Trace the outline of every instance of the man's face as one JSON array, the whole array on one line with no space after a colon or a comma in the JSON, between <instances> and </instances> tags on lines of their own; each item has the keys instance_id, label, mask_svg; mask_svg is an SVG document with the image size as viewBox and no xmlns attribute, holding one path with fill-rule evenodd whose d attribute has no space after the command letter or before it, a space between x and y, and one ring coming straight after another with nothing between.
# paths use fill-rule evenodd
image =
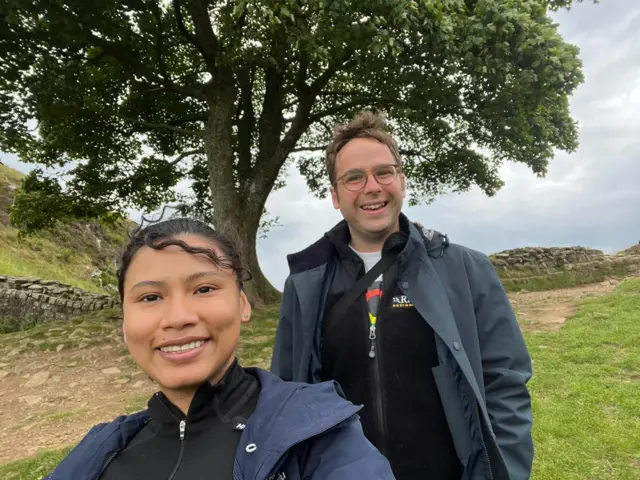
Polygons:
<instances>
[{"instance_id":1,"label":"man's face","mask_svg":"<svg viewBox=\"0 0 640 480\"><path fill-rule=\"evenodd\" d=\"M375 177L375 172L378 171L378 178L383 179L383 183L388 183L380 174L394 173L393 166L397 165L389 148L375 139L357 138L348 142L337 155L335 169L337 183L330 188L334 207L340 210L350 228L353 241L361 245L379 246L392 233L398 229L399 216L406 193L406 184L404 175L399 173L387 184L380 184ZM363 173L366 182L365 187L353 192L359 173Z\"/></svg>"}]
</instances>

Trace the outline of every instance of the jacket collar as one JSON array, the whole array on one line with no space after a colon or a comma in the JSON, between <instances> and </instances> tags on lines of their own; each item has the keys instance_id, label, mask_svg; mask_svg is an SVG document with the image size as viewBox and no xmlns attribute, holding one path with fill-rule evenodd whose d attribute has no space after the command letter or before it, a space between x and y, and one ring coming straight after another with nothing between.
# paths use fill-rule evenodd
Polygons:
<instances>
[{"instance_id":1,"label":"jacket collar","mask_svg":"<svg viewBox=\"0 0 640 480\"><path fill-rule=\"evenodd\" d=\"M292 447L329 430L356 414L361 409L338 396L335 382L327 382L311 385L294 382L285 382L276 376L262 369L246 368L245 372L258 378L261 389L256 410L248 420L237 450L234 470L238 469L247 480L265 479L285 453ZM95 426L46 480L82 480L96 477L110 457L121 450L131 441L149 419L147 410L128 416L121 416L112 422ZM251 444L256 448L246 449Z\"/></svg>"},{"instance_id":2,"label":"jacket collar","mask_svg":"<svg viewBox=\"0 0 640 480\"><path fill-rule=\"evenodd\" d=\"M240 467L245 479L261 479L266 478L283 455L294 446L329 430L356 414L361 408L350 403L337 393L339 390L333 381L313 385L294 382L284 382L278 377L264 370L248 368L247 371L257 376L261 385L261 392L256 409L256 415L249 418L236 457L236 466ZM254 453L247 452L246 446L253 444L257 447Z\"/></svg>"},{"instance_id":3,"label":"jacket collar","mask_svg":"<svg viewBox=\"0 0 640 480\"><path fill-rule=\"evenodd\" d=\"M247 373L238 363L237 358L234 361L222 378L216 385L206 382L199 387L192 400L186 418L190 424L211 416L215 416L224 420L231 418L240 409L257 393L259 386L255 378ZM148 404L148 411L152 419L164 425L174 426L178 424L180 420L185 419L184 413L166 398L164 394L160 392L153 395Z\"/></svg>"},{"instance_id":4,"label":"jacket collar","mask_svg":"<svg viewBox=\"0 0 640 480\"><path fill-rule=\"evenodd\" d=\"M319 240L302 251L287 256L291 275L315 268L330 262L336 257L336 252L343 257L354 253L349 251L348 244L350 237L347 221L342 220L326 233ZM416 248L423 248L422 245L426 245L427 253L432 257L442 256L449 244L447 236L436 231L411 222L406 215L400 213L399 221L400 225L400 231L406 235L408 239L400 255L401 262L410 258Z\"/></svg>"}]
</instances>

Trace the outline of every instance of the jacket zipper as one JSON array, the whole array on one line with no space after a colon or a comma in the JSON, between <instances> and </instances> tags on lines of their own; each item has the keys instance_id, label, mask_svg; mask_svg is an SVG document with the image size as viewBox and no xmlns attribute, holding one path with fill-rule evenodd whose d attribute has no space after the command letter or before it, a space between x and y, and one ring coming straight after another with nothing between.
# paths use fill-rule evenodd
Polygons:
<instances>
[{"instance_id":1,"label":"jacket zipper","mask_svg":"<svg viewBox=\"0 0 640 480\"><path fill-rule=\"evenodd\" d=\"M476 402L475 406L476 414L478 419L480 430L480 437L482 446L488 469L489 477L490 480L493 480L493 476L491 464L489 455L487 447L485 442L484 435L482 427L482 417L481 419L478 403Z\"/></svg>"},{"instance_id":2,"label":"jacket zipper","mask_svg":"<svg viewBox=\"0 0 640 480\"><path fill-rule=\"evenodd\" d=\"M115 451L108 457L106 461L102 466L100 470L97 474L92 480L99 480L109 465L116 457L122 450L123 449L119 449Z\"/></svg>"},{"instance_id":3,"label":"jacket zipper","mask_svg":"<svg viewBox=\"0 0 640 480\"><path fill-rule=\"evenodd\" d=\"M377 343L376 326L380 319L385 297L385 284L383 275L383 281L381 285L382 294L376 314L376 325L371 325L369 331L369 338L371 342L371 348L368 356L373 360L374 380L374 402L377 421L380 430L381 442L380 452L384 455L386 450L386 427L382 402L380 364L380 348L376 355L375 347ZM365 299L365 307L368 313L368 306Z\"/></svg>"},{"instance_id":4,"label":"jacket zipper","mask_svg":"<svg viewBox=\"0 0 640 480\"><path fill-rule=\"evenodd\" d=\"M182 459L184 451L184 441L186 429L186 420L181 420L179 424L179 428L180 448L179 455L173 470L169 477L168 476L168 480L172 480L176 474L180 466Z\"/></svg>"}]
</instances>

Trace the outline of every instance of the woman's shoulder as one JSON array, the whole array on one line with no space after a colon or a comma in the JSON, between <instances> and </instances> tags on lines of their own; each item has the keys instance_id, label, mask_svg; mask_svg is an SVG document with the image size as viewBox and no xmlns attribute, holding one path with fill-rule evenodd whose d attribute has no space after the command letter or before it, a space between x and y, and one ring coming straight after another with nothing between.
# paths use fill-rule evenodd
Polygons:
<instances>
[{"instance_id":1,"label":"woman's shoulder","mask_svg":"<svg viewBox=\"0 0 640 480\"><path fill-rule=\"evenodd\" d=\"M149 420L149 415L145 410L129 415L122 415L109 422L100 423L93 426L82 439L47 478L65 479L86 478L93 478L100 470L107 456L114 451L123 449Z\"/></svg>"},{"instance_id":2,"label":"woman's shoulder","mask_svg":"<svg viewBox=\"0 0 640 480\"><path fill-rule=\"evenodd\" d=\"M257 376L261 385L261 392L255 412L247 423L244 440L248 449L238 449L239 461L247 478L252 478L253 467L259 465L264 468L264 459L260 459L259 451L278 452L271 459L296 451L300 454L290 458L305 458L304 465L294 462L295 468L301 466L304 472L303 478L342 480L363 476L374 479L393 479L387 460L365 439L357 412L363 407L353 404L345 399L338 384L332 381L313 384L284 381L270 373L260 369L246 369ZM287 478L299 478L284 472ZM293 465L282 465L285 470ZM334 472L344 472L340 476Z\"/></svg>"}]
</instances>

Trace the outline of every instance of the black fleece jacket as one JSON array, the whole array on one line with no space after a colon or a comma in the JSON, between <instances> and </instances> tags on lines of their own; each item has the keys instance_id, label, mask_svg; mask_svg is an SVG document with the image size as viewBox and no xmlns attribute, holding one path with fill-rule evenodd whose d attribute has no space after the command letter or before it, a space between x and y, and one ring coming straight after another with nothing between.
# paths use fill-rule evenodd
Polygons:
<instances>
[{"instance_id":1,"label":"black fleece jacket","mask_svg":"<svg viewBox=\"0 0 640 480\"><path fill-rule=\"evenodd\" d=\"M321 355L323 380L334 379L341 385L348 400L363 405L361 415L364 433L373 444L387 457L398 480L436 479L441 480L460 480L461 469L432 372L438 361L433 331L396 284L398 276L397 263L383 274L382 298L378 308L375 340L369 338L370 325L366 300L364 294L350 306L340 318L332 318L331 308L365 272L363 261L349 248L350 234L346 225L341 225L326 234L338 252L339 261L329 289L322 328ZM383 255L390 251L404 249L407 236L402 231L389 238L383 248ZM373 340L376 353L372 359L369 355Z\"/></svg>"}]
</instances>

